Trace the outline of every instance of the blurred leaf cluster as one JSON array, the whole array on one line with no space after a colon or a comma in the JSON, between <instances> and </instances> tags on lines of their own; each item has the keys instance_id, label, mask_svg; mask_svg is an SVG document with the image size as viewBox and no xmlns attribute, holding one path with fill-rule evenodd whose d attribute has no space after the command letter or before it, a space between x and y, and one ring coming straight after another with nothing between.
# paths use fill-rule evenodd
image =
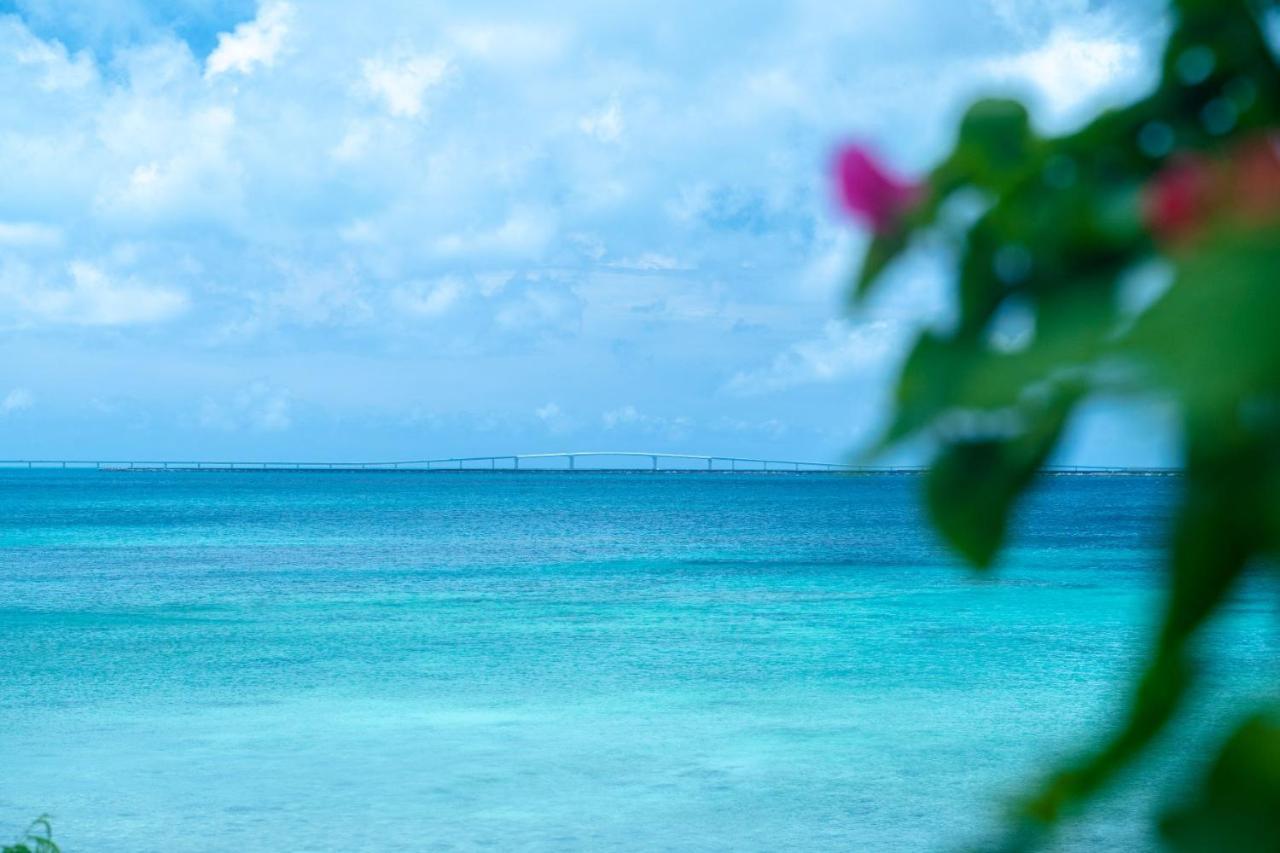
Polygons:
<instances>
[{"instance_id":1,"label":"blurred leaf cluster","mask_svg":"<svg viewBox=\"0 0 1280 853\"><path fill-rule=\"evenodd\" d=\"M1233 0L1175 0L1157 88L1141 101L1105 113L1077 132L1054 138L1037 134L1023 105L1011 100L980 100L963 117L954 149L923 181L920 199L873 239L854 287L856 301L872 293L886 268L924 231L954 243L957 319L952 329L922 332L906 360L896 390L895 413L881 446L921 437L938 449L925 485L927 506L937 530L972 565L985 570L998 557L1015 504L1053 453L1074 411L1093 394L1159 394L1175 402L1182 426L1182 498L1169 534L1166 607L1139 681L1116 729L1079 759L1051 773L1020 803L1004 846L1019 850L1039 845L1057 820L1079 808L1140 754L1180 708L1196 675L1196 634L1246 572L1272 565L1280 547L1280 70L1263 26L1273 4ZM1198 789L1187 793L1184 804L1159 818L1161 837L1172 850L1280 850L1280 718L1264 707L1229 732ZM1131 298L1134 282L1146 279L1165 289L1143 305ZM1016 312L1033 321L1026 335L1001 336L1002 325ZM980 212L961 223L949 213L961 200Z\"/></svg>"},{"instance_id":2,"label":"blurred leaf cluster","mask_svg":"<svg viewBox=\"0 0 1280 853\"><path fill-rule=\"evenodd\" d=\"M49 815L43 815L33 821L24 833L14 844L0 847L0 853L60 853L60 847L52 840L52 830Z\"/></svg>"}]
</instances>

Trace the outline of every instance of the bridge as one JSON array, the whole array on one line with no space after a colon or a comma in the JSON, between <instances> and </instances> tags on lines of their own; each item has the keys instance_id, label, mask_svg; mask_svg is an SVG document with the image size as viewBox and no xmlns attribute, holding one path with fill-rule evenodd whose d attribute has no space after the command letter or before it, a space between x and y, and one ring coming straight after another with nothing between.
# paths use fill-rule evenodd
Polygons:
<instances>
[{"instance_id":1,"label":"bridge","mask_svg":"<svg viewBox=\"0 0 1280 853\"><path fill-rule=\"evenodd\" d=\"M648 451L562 451L540 453L445 457L430 459L390 461L243 461L221 460L18 459L0 460L0 468L41 468L152 471L393 471L416 472L473 471L516 472L587 471L753 473L782 473L914 474L928 470L923 466L863 466L840 463L689 454ZM1178 469L1089 466L1048 466L1044 472L1055 474L1091 474L1169 475L1179 473Z\"/></svg>"},{"instance_id":2,"label":"bridge","mask_svg":"<svg viewBox=\"0 0 1280 853\"><path fill-rule=\"evenodd\" d=\"M20 459L0 460L0 467L51 468L88 468L108 470L254 470L439 471L473 470L488 471L536 471L577 470L616 471L620 470L675 471L844 471L865 470L855 466L839 463L719 456L643 451L565 451L484 456L460 456L398 461L243 461L221 460ZM874 470L896 471L915 470L904 468L887 468Z\"/></svg>"}]
</instances>

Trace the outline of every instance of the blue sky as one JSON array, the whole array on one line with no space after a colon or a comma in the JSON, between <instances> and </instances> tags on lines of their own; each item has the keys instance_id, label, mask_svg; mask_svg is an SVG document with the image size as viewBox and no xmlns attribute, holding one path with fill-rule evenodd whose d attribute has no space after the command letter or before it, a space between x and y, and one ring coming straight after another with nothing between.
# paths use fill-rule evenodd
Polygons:
<instances>
[{"instance_id":1,"label":"blue sky","mask_svg":"<svg viewBox=\"0 0 1280 853\"><path fill-rule=\"evenodd\" d=\"M553 449L637 448L831 460L859 446L884 418L887 389L906 342L921 323L944 322L948 311L942 262L927 250L903 263L880 302L858 316L845 316L841 298L865 238L834 215L824 169L833 144L848 137L870 140L902 171L922 170L946 148L957 114L975 93L1017 93L1029 99L1043 128L1068 129L1101 105L1137 95L1151 84L1162 22L1157 1L1033 0L707 3L265 2L0 1L0 339L0 457L396 458ZM1164 462L1168 435L1159 411L1102 406L1075 428L1070 456L1079 462Z\"/></svg>"}]
</instances>

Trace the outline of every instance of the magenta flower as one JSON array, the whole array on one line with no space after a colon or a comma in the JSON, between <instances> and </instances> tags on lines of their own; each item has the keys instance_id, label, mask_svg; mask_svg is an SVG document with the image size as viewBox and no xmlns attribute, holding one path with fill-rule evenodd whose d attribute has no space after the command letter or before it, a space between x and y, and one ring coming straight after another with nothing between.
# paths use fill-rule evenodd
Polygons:
<instances>
[{"instance_id":1,"label":"magenta flower","mask_svg":"<svg viewBox=\"0 0 1280 853\"><path fill-rule=\"evenodd\" d=\"M1212 212L1216 180L1212 163L1201 155L1188 153L1174 156L1143 189L1141 200L1142 220L1150 232L1160 241L1175 244L1188 242L1203 230Z\"/></svg>"},{"instance_id":2,"label":"magenta flower","mask_svg":"<svg viewBox=\"0 0 1280 853\"><path fill-rule=\"evenodd\" d=\"M850 144L843 147L836 153L833 170L839 202L846 211L869 226L877 234L884 234L894 229L904 215L920 197L922 186L893 175L875 159L866 146Z\"/></svg>"},{"instance_id":3,"label":"magenta flower","mask_svg":"<svg viewBox=\"0 0 1280 853\"><path fill-rule=\"evenodd\" d=\"M1159 242L1175 246L1192 244L1217 220L1248 227L1268 225L1280 220L1280 134L1265 132L1248 136L1215 159L1196 152L1177 152L1145 186L1141 198L1143 223Z\"/></svg>"}]
</instances>

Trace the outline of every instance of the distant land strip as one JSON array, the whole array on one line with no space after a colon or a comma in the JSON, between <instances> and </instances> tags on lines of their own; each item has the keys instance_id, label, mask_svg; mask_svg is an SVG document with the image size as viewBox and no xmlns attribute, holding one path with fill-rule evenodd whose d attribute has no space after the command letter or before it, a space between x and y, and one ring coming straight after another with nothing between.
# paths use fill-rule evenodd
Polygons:
<instances>
[{"instance_id":1,"label":"distant land strip","mask_svg":"<svg viewBox=\"0 0 1280 853\"><path fill-rule=\"evenodd\" d=\"M108 471L295 472L387 472L426 473L467 472L720 473L829 473L875 475L924 473L928 466L873 466L838 463L639 451L566 451L537 453L455 457L397 461L258 461L194 460L24 459L0 460L0 467L37 469L91 469ZM1104 475L1169 476L1182 473L1179 468L1055 465L1042 469L1045 474L1066 475L1100 474Z\"/></svg>"}]
</instances>

